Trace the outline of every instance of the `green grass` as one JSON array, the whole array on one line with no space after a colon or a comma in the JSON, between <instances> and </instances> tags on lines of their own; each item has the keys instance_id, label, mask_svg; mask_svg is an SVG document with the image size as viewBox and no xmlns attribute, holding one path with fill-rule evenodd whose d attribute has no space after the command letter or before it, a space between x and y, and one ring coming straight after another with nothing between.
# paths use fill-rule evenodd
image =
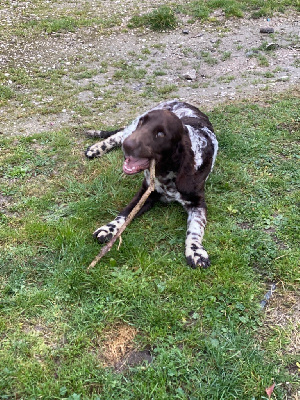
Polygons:
<instances>
[{"instance_id":1,"label":"green grass","mask_svg":"<svg viewBox=\"0 0 300 400\"><path fill-rule=\"evenodd\" d=\"M200 1L196 0L191 2L190 4L186 6L185 11L192 16L197 18L204 19L208 19L213 10L221 8L225 13L226 17L242 17L243 15L242 9L242 5L238 2L234 0L213 0L208 2L201 0Z\"/></svg>"},{"instance_id":2,"label":"green grass","mask_svg":"<svg viewBox=\"0 0 300 400\"><path fill-rule=\"evenodd\" d=\"M201 59L203 59L206 63L210 65L214 65L218 63L218 60L212 56L210 52L208 51L201 51Z\"/></svg>"},{"instance_id":3,"label":"green grass","mask_svg":"<svg viewBox=\"0 0 300 400\"><path fill-rule=\"evenodd\" d=\"M115 66L120 68L113 75L114 79L119 80L123 80L127 81L131 79L142 79L146 76L147 72L146 70L142 68L138 68L132 65L129 65L126 61L122 61L118 63L119 64Z\"/></svg>"},{"instance_id":4,"label":"green grass","mask_svg":"<svg viewBox=\"0 0 300 400\"><path fill-rule=\"evenodd\" d=\"M158 31L174 29L177 25L177 20L174 11L169 7L164 5L157 8L152 11L152 12L141 15L136 15L132 17L128 25L131 28L141 27L145 26L149 27L152 31Z\"/></svg>"},{"instance_id":5,"label":"green grass","mask_svg":"<svg viewBox=\"0 0 300 400\"><path fill-rule=\"evenodd\" d=\"M219 83L220 82L229 83L235 80L235 77L231 75L225 75L218 78Z\"/></svg>"},{"instance_id":6,"label":"green grass","mask_svg":"<svg viewBox=\"0 0 300 400\"><path fill-rule=\"evenodd\" d=\"M14 33L19 36L23 36L36 35L42 32L46 32L48 34L57 34L61 33L74 32L79 29L85 27L97 26L98 30L99 29L111 28L120 24L119 18L113 16L105 18L89 18L84 15L76 17L70 16L58 16L55 18L50 17L35 19L31 19L28 21L20 24L13 28Z\"/></svg>"},{"instance_id":7,"label":"green grass","mask_svg":"<svg viewBox=\"0 0 300 400\"><path fill-rule=\"evenodd\" d=\"M0 85L0 105L5 103L8 100L13 98L14 96L15 95L13 90L9 87L5 85Z\"/></svg>"},{"instance_id":8,"label":"green grass","mask_svg":"<svg viewBox=\"0 0 300 400\"><path fill-rule=\"evenodd\" d=\"M258 60L258 65L262 67L267 67L269 66L269 62L266 56L262 55L263 54L258 54L257 58Z\"/></svg>"},{"instance_id":9,"label":"green grass","mask_svg":"<svg viewBox=\"0 0 300 400\"><path fill-rule=\"evenodd\" d=\"M170 95L175 93L178 88L175 84L163 84L160 86L158 86L151 81L146 85L146 86L142 93L142 96L148 98L164 99L166 95Z\"/></svg>"},{"instance_id":10,"label":"green grass","mask_svg":"<svg viewBox=\"0 0 300 400\"><path fill-rule=\"evenodd\" d=\"M128 177L121 174L122 156L120 151L111 152L99 160L91 162L84 159L83 148L89 144L70 129L22 137L6 138L1 135L0 188L0 240L2 249L0 257L1 272L0 283L0 398L49 399L225 399L266 399L265 388L276 382L273 399L285 399L287 392L286 382L290 382L295 392L298 376L288 374L291 367L296 365L296 357L286 350L290 340L288 328L278 326L271 334L264 324L264 315L259 306L265 292L265 282L281 282L291 291L299 281L299 215L297 211L299 171L295 165L298 161L299 111L300 102L295 91L283 97L271 98L262 107L250 101L216 108L209 115L219 137L220 149L214 171L207 183L208 224L204 244L210 255L212 266L207 270L191 270L184 260L184 244L186 215L182 207L176 204L158 206L129 226L123 235L123 242L118 252L117 246L87 275L86 268L100 249L90 236L94 229L111 219L132 197L140 185L142 176ZM150 349L153 359L151 364L144 363L118 372L112 367L106 367L104 354L114 337L107 341L107 333L116 331L121 326L130 326L139 331L130 345L139 350Z\"/></svg>"},{"instance_id":11,"label":"green grass","mask_svg":"<svg viewBox=\"0 0 300 400\"><path fill-rule=\"evenodd\" d=\"M225 61L231 58L231 52L227 51L223 52L223 53L221 57L222 61Z\"/></svg>"},{"instance_id":12,"label":"green grass","mask_svg":"<svg viewBox=\"0 0 300 400\"><path fill-rule=\"evenodd\" d=\"M195 0L179 8L180 11L189 15L197 19L207 20L215 9L220 9L224 12L226 17L243 17L246 12L250 12L252 18L257 18L269 16L272 16L274 12L285 12L287 8L294 8L299 11L300 7L299 1L294 2L293 0L284 0L280 1L274 0L267 1L261 0L243 0L239 1L233 0L212 0L208 1L202 0Z\"/></svg>"},{"instance_id":13,"label":"green grass","mask_svg":"<svg viewBox=\"0 0 300 400\"><path fill-rule=\"evenodd\" d=\"M72 17L62 17L60 18L48 18L41 21L33 20L32 20L26 24L30 27L35 28L36 28L42 31L44 31L50 34L52 33L61 32L74 32L78 27L82 26L87 25L87 20L85 21L79 21Z\"/></svg>"}]
</instances>

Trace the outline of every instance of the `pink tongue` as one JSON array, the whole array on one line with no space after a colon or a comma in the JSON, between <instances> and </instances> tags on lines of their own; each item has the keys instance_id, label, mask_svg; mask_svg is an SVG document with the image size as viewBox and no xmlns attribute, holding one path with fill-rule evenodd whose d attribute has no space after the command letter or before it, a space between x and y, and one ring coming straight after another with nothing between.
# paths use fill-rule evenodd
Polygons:
<instances>
[{"instance_id":1,"label":"pink tongue","mask_svg":"<svg viewBox=\"0 0 300 400\"><path fill-rule=\"evenodd\" d=\"M149 160L145 158L137 159L138 158L128 157L130 158L126 158L123 165L123 171L127 174L134 174L139 172L149 167Z\"/></svg>"}]
</instances>

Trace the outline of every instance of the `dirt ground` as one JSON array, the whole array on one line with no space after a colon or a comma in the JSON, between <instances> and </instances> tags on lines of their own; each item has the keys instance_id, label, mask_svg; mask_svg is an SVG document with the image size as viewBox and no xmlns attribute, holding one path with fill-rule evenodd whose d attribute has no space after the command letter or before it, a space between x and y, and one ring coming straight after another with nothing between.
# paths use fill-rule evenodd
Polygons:
<instances>
[{"instance_id":1,"label":"dirt ground","mask_svg":"<svg viewBox=\"0 0 300 400\"><path fill-rule=\"evenodd\" d=\"M141 69L145 69L148 76L160 70L156 77L157 86L170 85L174 87L172 93L165 94L164 98L179 98L196 105L205 111L213 109L218 103L231 102L251 97L258 100L276 92L280 92L299 85L300 72L299 63L300 54L299 33L300 19L298 13L292 12L266 19L235 18L226 19L221 10L213 13L214 22L203 23L199 21L191 24L183 20L176 30L158 33L147 30L137 30L125 29L128 18L124 17L122 25L111 28L102 34L97 26L79 28L74 32L51 34L42 33L37 37L12 36L9 41L0 41L0 69L5 72L8 66L25 70L34 78L33 68L43 71L65 68L64 82L76 90L77 102L90 108L94 115L90 117L76 116L74 112L67 107L54 114L39 114L39 107L29 113L16 113L23 105L15 101L13 112L11 107L4 107L0 112L0 133L10 135L28 135L39 132L85 124L99 120L96 103L102 100L90 88L91 83L117 94L124 86L132 93L131 100L119 102L117 111L108 109L101 113L101 126L123 125L135 116L137 108L146 109L157 102L155 98L144 96L142 100L138 97L147 85L145 77L124 81L115 79L116 63L120 60ZM72 75L74 67L79 65L87 71L101 70L104 62L107 66L105 71L92 76L75 80ZM24 88L15 88L7 73L7 82L16 90L22 91L31 101L35 100L35 92ZM260 33L260 28L274 27L274 34ZM13 16L2 10L2 18L9 18L14 21ZM38 101L45 104L53 99L47 98Z\"/></svg>"}]
</instances>

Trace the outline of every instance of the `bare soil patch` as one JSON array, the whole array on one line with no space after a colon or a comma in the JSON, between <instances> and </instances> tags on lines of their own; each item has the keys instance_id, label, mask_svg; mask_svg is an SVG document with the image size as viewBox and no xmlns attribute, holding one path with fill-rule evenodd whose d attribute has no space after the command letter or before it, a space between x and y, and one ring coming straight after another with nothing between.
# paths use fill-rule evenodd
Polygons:
<instances>
[{"instance_id":1,"label":"bare soil patch","mask_svg":"<svg viewBox=\"0 0 300 400\"><path fill-rule=\"evenodd\" d=\"M284 351L294 355L298 355L300 348L300 335L299 331L300 323L300 297L297 292L281 289L277 294L276 292L266 310L265 323L270 329L276 329L277 326L286 332L286 339L289 343L287 347L285 347Z\"/></svg>"},{"instance_id":2,"label":"bare soil patch","mask_svg":"<svg viewBox=\"0 0 300 400\"><path fill-rule=\"evenodd\" d=\"M135 338L138 332L134 327L124 324L118 324L106 333L105 337L97 345L99 356L105 367L112 367L117 372L125 372L129 367L133 367L141 364L146 361L151 364L152 360L151 352L147 349L141 350L136 349Z\"/></svg>"},{"instance_id":3,"label":"bare soil patch","mask_svg":"<svg viewBox=\"0 0 300 400\"><path fill-rule=\"evenodd\" d=\"M74 32L50 34L41 33L38 37L12 37L0 45L0 65L7 77L7 84L17 93L26 94L26 100L37 106L28 110L23 101L11 100L8 106L2 109L0 115L0 133L11 135L26 135L65 127L86 125L99 126L124 125L141 109L145 110L162 99L176 97L194 104L205 110L210 110L220 103L272 95L298 85L300 76L299 59L299 15L295 12L275 16L270 19L226 19L221 11L214 12L214 22L203 23L199 21L189 25L185 20L175 31L155 33L147 29L126 30L126 14L124 10L122 25L101 33L97 26L79 28ZM34 83L38 71L45 74L55 71L64 71L61 80L74 104L89 110L89 116L73 109L66 99L61 99L59 111L41 113L40 109L56 101L64 94L58 91L51 99L27 85L10 82L9 68L23 69ZM261 27L274 27L274 34L265 34L260 32ZM82 76L73 77L80 68ZM126 76L124 64L128 69Z\"/></svg>"},{"instance_id":4,"label":"bare soil patch","mask_svg":"<svg viewBox=\"0 0 300 400\"><path fill-rule=\"evenodd\" d=\"M104 356L108 365L114 365L118 363L133 347L133 341L137 333L136 329L128 325L123 325L123 324L113 328L110 332L107 333L106 338L103 345Z\"/></svg>"}]
</instances>

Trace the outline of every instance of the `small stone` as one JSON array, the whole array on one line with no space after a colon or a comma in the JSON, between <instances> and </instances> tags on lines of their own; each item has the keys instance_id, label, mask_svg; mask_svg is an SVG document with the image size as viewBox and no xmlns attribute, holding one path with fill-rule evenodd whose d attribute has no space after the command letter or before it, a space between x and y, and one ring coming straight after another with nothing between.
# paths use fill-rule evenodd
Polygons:
<instances>
[{"instance_id":1,"label":"small stone","mask_svg":"<svg viewBox=\"0 0 300 400\"><path fill-rule=\"evenodd\" d=\"M258 50L250 50L248 51L247 51L245 55L247 55L245 56L249 58L254 56L257 54L258 54Z\"/></svg>"},{"instance_id":2,"label":"small stone","mask_svg":"<svg viewBox=\"0 0 300 400\"><path fill-rule=\"evenodd\" d=\"M191 80L191 81L196 79L196 71L197 70L193 69L191 70L190 70L186 72L183 74L183 78L187 80Z\"/></svg>"},{"instance_id":3,"label":"small stone","mask_svg":"<svg viewBox=\"0 0 300 400\"><path fill-rule=\"evenodd\" d=\"M268 27L264 27L260 28L260 33L262 33L269 34L274 33L274 28Z\"/></svg>"},{"instance_id":4,"label":"small stone","mask_svg":"<svg viewBox=\"0 0 300 400\"><path fill-rule=\"evenodd\" d=\"M142 89L143 85L142 83L138 83L138 84L133 85L133 90L138 91L140 91Z\"/></svg>"}]
</instances>

